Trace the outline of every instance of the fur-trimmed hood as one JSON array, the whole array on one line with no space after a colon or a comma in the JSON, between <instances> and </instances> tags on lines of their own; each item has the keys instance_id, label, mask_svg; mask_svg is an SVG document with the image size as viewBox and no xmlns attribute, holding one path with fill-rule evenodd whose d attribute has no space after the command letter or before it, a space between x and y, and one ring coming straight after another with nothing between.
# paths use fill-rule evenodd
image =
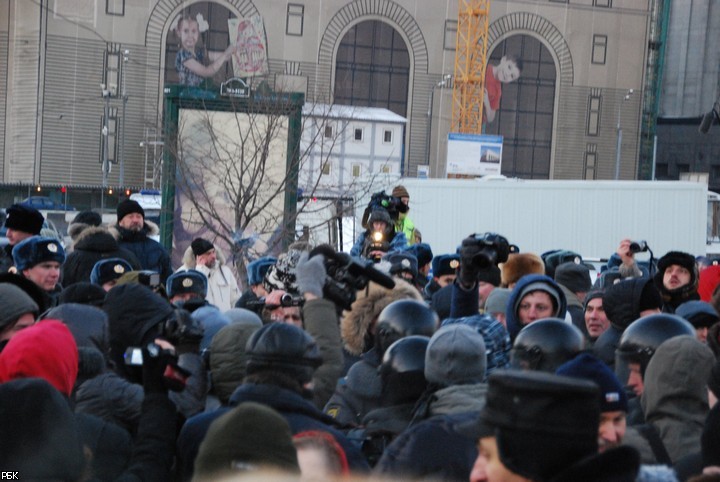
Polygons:
<instances>
[{"instance_id":1,"label":"fur-trimmed hood","mask_svg":"<svg viewBox=\"0 0 720 482\"><path fill-rule=\"evenodd\" d=\"M83 250L101 252L107 252L119 250L119 246L116 238L104 227L97 227L87 225L83 230L79 231L74 239L73 246L73 250Z\"/></svg>"},{"instance_id":2,"label":"fur-trimmed hood","mask_svg":"<svg viewBox=\"0 0 720 482\"><path fill-rule=\"evenodd\" d=\"M196 269L196 257L192 250L192 246L188 246L183 255L182 259L183 267L187 269ZM226 258L223 251L216 245L218 244L212 243L216 253L217 265L218 267L226 264Z\"/></svg>"},{"instance_id":3,"label":"fur-trimmed hood","mask_svg":"<svg viewBox=\"0 0 720 482\"><path fill-rule=\"evenodd\" d=\"M395 287L390 290L372 282L369 283L366 289L358 291L356 301L352 304L351 311L345 311L341 324L341 334L346 350L355 355L359 355L371 348L371 346L366 346L366 335L373 322L384 308L392 302L403 299L412 299L423 302L422 297L416 288L405 281L395 278Z\"/></svg>"},{"instance_id":4,"label":"fur-trimmed hood","mask_svg":"<svg viewBox=\"0 0 720 482\"><path fill-rule=\"evenodd\" d=\"M148 237L152 236L156 236L160 234L159 226L153 222L148 220L144 220L144 225L141 231ZM122 239L121 233L124 231L129 231L116 224L108 227L108 232L110 232L113 236L118 241Z\"/></svg>"}]
</instances>

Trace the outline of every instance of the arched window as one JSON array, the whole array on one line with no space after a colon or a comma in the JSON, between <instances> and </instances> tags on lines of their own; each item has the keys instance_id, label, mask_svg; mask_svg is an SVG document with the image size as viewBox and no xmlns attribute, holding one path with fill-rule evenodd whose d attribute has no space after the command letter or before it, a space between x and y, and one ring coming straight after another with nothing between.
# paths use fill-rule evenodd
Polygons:
<instances>
[{"instance_id":1,"label":"arched window","mask_svg":"<svg viewBox=\"0 0 720 482\"><path fill-rule=\"evenodd\" d=\"M502 94L499 109L493 122L486 125L486 133L504 136L502 159L502 175L530 179L549 179L550 173L551 147L555 89L557 70L554 60L549 50L537 39L528 35L513 35L500 43L492 52L488 66L497 65L503 56L515 56L523 62L520 77L516 81L502 84Z\"/></svg>"},{"instance_id":2,"label":"arched window","mask_svg":"<svg viewBox=\"0 0 720 482\"><path fill-rule=\"evenodd\" d=\"M407 47L403 39L397 31L389 25L380 21L372 20L361 22L353 26L343 37L337 52L334 94L334 102L338 104L373 107L384 107L402 116L407 116L407 101L409 81L410 59Z\"/></svg>"}]
</instances>

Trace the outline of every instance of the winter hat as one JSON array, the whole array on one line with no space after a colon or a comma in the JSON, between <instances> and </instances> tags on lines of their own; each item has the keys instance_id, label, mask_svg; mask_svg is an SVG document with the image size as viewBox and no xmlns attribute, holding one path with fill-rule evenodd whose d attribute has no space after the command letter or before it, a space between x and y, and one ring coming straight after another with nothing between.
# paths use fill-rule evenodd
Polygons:
<instances>
[{"instance_id":1,"label":"winter hat","mask_svg":"<svg viewBox=\"0 0 720 482\"><path fill-rule=\"evenodd\" d=\"M720 321L720 317L711 304L703 301L693 300L682 303L675 309L675 314L685 319L693 325L696 329L701 328L708 328L719 321Z\"/></svg>"},{"instance_id":2,"label":"winter hat","mask_svg":"<svg viewBox=\"0 0 720 482\"><path fill-rule=\"evenodd\" d=\"M716 466L720 466L720 402L711 409L706 417L701 437L701 450L703 467Z\"/></svg>"},{"instance_id":3,"label":"winter hat","mask_svg":"<svg viewBox=\"0 0 720 482\"><path fill-rule=\"evenodd\" d=\"M17 471L20 479L37 480L54 480L69 481L80 480L85 463L79 427L66 399L54 388L44 380L36 378L26 378L0 384L0 465L6 471Z\"/></svg>"},{"instance_id":4,"label":"winter hat","mask_svg":"<svg viewBox=\"0 0 720 482\"><path fill-rule=\"evenodd\" d=\"M93 211L82 211L78 213L72 221L71 224L84 224L90 226L99 227L102 223L102 217L100 214Z\"/></svg>"},{"instance_id":5,"label":"winter hat","mask_svg":"<svg viewBox=\"0 0 720 482\"><path fill-rule=\"evenodd\" d=\"M598 387L592 382L540 372L508 370L490 374L486 406L481 413L481 426L493 427L497 442L499 456L503 464L514 473L535 480L549 480L565 468L586 457L596 454L598 449L597 434L600 412Z\"/></svg>"},{"instance_id":6,"label":"winter hat","mask_svg":"<svg viewBox=\"0 0 720 482\"><path fill-rule=\"evenodd\" d=\"M589 268L582 263L578 264L574 262L566 262L559 265L555 270L555 282L564 286L569 290L575 293L580 292L589 292L592 286L590 275Z\"/></svg>"},{"instance_id":7,"label":"winter hat","mask_svg":"<svg viewBox=\"0 0 720 482\"><path fill-rule=\"evenodd\" d=\"M175 272L167 279L166 286L167 294L169 298L178 295L191 293L197 295L202 298L206 298L208 289L208 281L206 276L199 271L192 269Z\"/></svg>"},{"instance_id":8,"label":"winter hat","mask_svg":"<svg viewBox=\"0 0 720 482\"><path fill-rule=\"evenodd\" d=\"M495 265L491 265L478 271L477 280L488 283L496 287L500 286L501 280L501 272L500 268Z\"/></svg>"},{"instance_id":9,"label":"winter hat","mask_svg":"<svg viewBox=\"0 0 720 482\"><path fill-rule=\"evenodd\" d=\"M674 251L670 251L660 258L657 265L657 272L654 277L654 282L660 290L664 289L663 279L666 269L673 265L678 265L688 270L691 275L691 279L687 286L682 287L677 289L681 289L689 287L697 288L698 284L698 272L694 256L684 252Z\"/></svg>"},{"instance_id":10,"label":"winter hat","mask_svg":"<svg viewBox=\"0 0 720 482\"><path fill-rule=\"evenodd\" d=\"M717 398L720 399L720 361L716 361L711 370L709 378L707 383L708 387Z\"/></svg>"},{"instance_id":11,"label":"winter hat","mask_svg":"<svg viewBox=\"0 0 720 482\"><path fill-rule=\"evenodd\" d=\"M199 448L194 467L193 481L215 480L231 473L254 472L264 469L273 468L294 473L300 473L296 451L292 441L292 432L285 418L268 406L252 402L244 402L214 421L210 426Z\"/></svg>"},{"instance_id":12,"label":"winter hat","mask_svg":"<svg viewBox=\"0 0 720 482\"><path fill-rule=\"evenodd\" d=\"M106 292L101 286L87 282L77 282L63 289L59 296L59 304L72 303L77 303L100 307L105 302Z\"/></svg>"},{"instance_id":13,"label":"winter hat","mask_svg":"<svg viewBox=\"0 0 720 482\"><path fill-rule=\"evenodd\" d=\"M35 235L39 235L45 220L42 214L36 209L30 206L19 204L12 204L6 211L5 227L11 229Z\"/></svg>"},{"instance_id":14,"label":"winter hat","mask_svg":"<svg viewBox=\"0 0 720 482\"><path fill-rule=\"evenodd\" d=\"M109 258L96 262L90 274L90 282L97 285L101 286L106 283L117 280L127 272L132 271L132 266L125 260L121 258Z\"/></svg>"},{"instance_id":15,"label":"winter hat","mask_svg":"<svg viewBox=\"0 0 720 482\"><path fill-rule=\"evenodd\" d=\"M399 251L401 252L394 252L383 255L382 260L390 263L390 268L389 273L392 275L398 275L403 272L409 272L414 279L418 273L418 261L415 256L407 252Z\"/></svg>"},{"instance_id":16,"label":"winter hat","mask_svg":"<svg viewBox=\"0 0 720 482\"><path fill-rule=\"evenodd\" d=\"M640 297L638 301L638 312L650 309L658 309L662 308L663 302L660 293L655 285L651 282L647 282L642 289Z\"/></svg>"},{"instance_id":17,"label":"winter hat","mask_svg":"<svg viewBox=\"0 0 720 482\"><path fill-rule=\"evenodd\" d=\"M266 256L249 263L247 266L248 282L249 285L257 285L262 283L265 276L270 267L274 265L277 261L275 257Z\"/></svg>"},{"instance_id":18,"label":"winter hat","mask_svg":"<svg viewBox=\"0 0 720 482\"><path fill-rule=\"evenodd\" d=\"M144 210L139 203L133 200L127 199L118 204L116 211L117 215L117 221L119 222L127 215L133 213L139 213L145 219L145 214Z\"/></svg>"},{"instance_id":19,"label":"winter hat","mask_svg":"<svg viewBox=\"0 0 720 482\"><path fill-rule=\"evenodd\" d=\"M401 185L398 185L394 187L392 191L391 196L400 198L405 197L410 197L409 193L405 187Z\"/></svg>"},{"instance_id":20,"label":"winter hat","mask_svg":"<svg viewBox=\"0 0 720 482\"><path fill-rule=\"evenodd\" d=\"M191 243L191 248L194 255L197 256L204 254L213 249L215 249L213 243L202 238L195 238Z\"/></svg>"},{"instance_id":21,"label":"winter hat","mask_svg":"<svg viewBox=\"0 0 720 482\"><path fill-rule=\"evenodd\" d=\"M582 264L582 258L580 254L568 250L558 249L542 253L541 258L545 266L545 274L551 278L555 278L556 270L560 265L569 262L576 264Z\"/></svg>"},{"instance_id":22,"label":"winter hat","mask_svg":"<svg viewBox=\"0 0 720 482\"><path fill-rule=\"evenodd\" d=\"M485 302L485 312L492 315L494 313L505 313L512 289L504 288L499 288L499 287L492 290Z\"/></svg>"},{"instance_id":23,"label":"winter hat","mask_svg":"<svg viewBox=\"0 0 720 482\"><path fill-rule=\"evenodd\" d=\"M424 372L426 380L430 383L446 386L481 383L485 380L487 359L486 348L483 336L477 331L468 326L460 324L452 324L439 329L431 338L426 351Z\"/></svg>"},{"instance_id":24,"label":"winter hat","mask_svg":"<svg viewBox=\"0 0 720 482\"><path fill-rule=\"evenodd\" d=\"M604 291L602 290L592 290L586 294L583 304L583 311L586 311L588 303L592 300L598 298L602 299Z\"/></svg>"},{"instance_id":25,"label":"winter hat","mask_svg":"<svg viewBox=\"0 0 720 482\"><path fill-rule=\"evenodd\" d=\"M2 273L0 276L0 283L8 283L16 286L22 290L26 294L38 305L38 313L42 313L47 310L49 300L45 292L36 284L32 281L19 274L13 273Z\"/></svg>"},{"instance_id":26,"label":"winter hat","mask_svg":"<svg viewBox=\"0 0 720 482\"><path fill-rule=\"evenodd\" d=\"M57 239L38 236L33 236L20 242L13 248L12 253L14 263L18 271L29 269L36 265L44 262L53 261L62 264L65 260L65 250Z\"/></svg>"},{"instance_id":27,"label":"winter hat","mask_svg":"<svg viewBox=\"0 0 720 482\"><path fill-rule=\"evenodd\" d=\"M533 253L519 253L509 255L508 260L501 265L501 282L503 287L508 287L516 282L523 276L529 274L545 274L545 267L541 258L537 255Z\"/></svg>"},{"instance_id":28,"label":"winter hat","mask_svg":"<svg viewBox=\"0 0 720 482\"><path fill-rule=\"evenodd\" d=\"M75 303L66 303L58 306L48 311L45 317L49 319L55 319L63 322L70 330L73 335L78 347L91 347L95 348L103 354L107 355L109 351L109 343L108 316L102 309L92 306Z\"/></svg>"},{"instance_id":29,"label":"winter hat","mask_svg":"<svg viewBox=\"0 0 720 482\"><path fill-rule=\"evenodd\" d=\"M213 389L215 393L222 403L226 404L232 394L245 377L248 357L246 350L247 342L252 335L263 326L257 315L251 312L257 319L257 323L232 323L219 330L210 343L210 354L209 363Z\"/></svg>"},{"instance_id":30,"label":"winter hat","mask_svg":"<svg viewBox=\"0 0 720 482\"><path fill-rule=\"evenodd\" d=\"M17 333L8 343L0 354L0 383L20 378L43 378L58 390L66 396L70 396L78 373L78 352L76 343L72 334L68 327L58 320L43 320Z\"/></svg>"},{"instance_id":31,"label":"winter hat","mask_svg":"<svg viewBox=\"0 0 720 482\"><path fill-rule=\"evenodd\" d=\"M224 313L227 318L230 319L231 323L238 324L249 325L253 325L258 327L258 328L262 326L262 322L259 316L254 312L250 310L242 308L232 308Z\"/></svg>"},{"instance_id":32,"label":"winter hat","mask_svg":"<svg viewBox=\"0 0 720 482\"><path fill-rule=\"evenodd\" d=\"M541 281L535 281L524 286L516 298L515 306L513 308L513 312L517 314L519 309L520 304L523 298L530 293L536 291L541 291L549 294L554 304L555 314L552 316L557 316L559 308L564 304L561 299L561 291L557 290L547 282Z\"/></svg>"},{"instance_id":33,"label":"winter hat","mask_svg":"<svg viewBox=\"0 0 720 482\"><path fill-rule=\"evenodd\" d=\"M305 252L310 250L308 243L295 243L289 247L287 252L280 255L276 263L268 269L263 281L264 286L267 291L280 290L292 293L297 293L298 289L296 279L296 269L300 256Z\"/></svg>"},{"instance_id":34,"label":"winter hat","mask_svg":"<svg viewBox=\"0 0 720 482\"><path fill-rule=\"evenodd\" d=\"M628 403L627 396L623 387L617 377L609 367L599 359L588 353L583 353L562 365L556 370L556 374L575 378L579 378L589 380L597 384L600 389L600 411L604 412L619 411L628 412Z\"/></svg>"},{"instance_id":35,"label":"winter hat","mask_svg":"<svg viewBox=\"0 0 720 482\"><path fill-rule=\"evenodd\" d=\"M720 282L720 265L713 265L708 267L699 274L698 293L702 301L710 302L712 300L712 296L716 288Z\"/></svg>"},{"instance_id":36,"label":"winter hat","mask_svg":"<svg viewBox=\"0 0 720 482\"><path fill-rule=\"evenodd\" d=\"M432 271L433 277L438 277L446 275L451 275L455 274L460 265L460 257L456 254L446 254L435 256L432 261Z\"/></svg>"},{"instance_id":37,"label":"winter hat","mask_svg":"<svg viewBox=\"0 0 720 482\"><path fill-rule=\"evenodd\" d=\"M432 261L433 257L433 253L431 248L429 244L425 243L416 243L411 245L403 250L413 255L417 258L418 266L422 267L426 265Z\"/></svg>"},{"instance_id":38,"label":"winter hat","mask_svg":"<svg viewBox=\"0 0 720 482\"><path fill-rule=\"evenodd\" d=\"M302 384L311 381L314 372L322 364L322 357L315 341L308 333L293 325L282 323L271 323L262 327L251 336L245 349L248 355L247 371L248 375L264 370L279 371L292 377Z\"/></svg>"},{"instance_id":39,"label":"winter hat","mask_svg":"<svg viewBox=\"0 0 720 482\"><path fill-rule=\"evenodd\" d=\"M19 317L27 313L31 313L36 317L39 311L39 307L31 297L18 287L9 283L0 283L0 332L10 327L17 321Z\"/></svg>"}]
</instances>

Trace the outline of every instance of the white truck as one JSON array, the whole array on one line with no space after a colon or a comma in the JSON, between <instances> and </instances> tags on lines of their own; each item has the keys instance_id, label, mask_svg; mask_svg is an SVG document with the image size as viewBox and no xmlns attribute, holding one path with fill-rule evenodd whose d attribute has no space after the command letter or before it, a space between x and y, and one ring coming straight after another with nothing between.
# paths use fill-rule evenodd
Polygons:
<instances>
[{"instance_id":1,"label":"white truck","mask_svg":"<svg viewBox=\"0 0 720 482\"><path fill-rule=\"evenodd\" d=\"M568 249L580 253L585 259L606 258L615 251L621 239L646 240L657 258L672 249L699 255L708 252L709 229L708 190L705 184L680 181L579 181L496 179L416 179L404 178L376 188L390 193L394 184L402 183L410 193L410 217L422 234L423 241L429 243L436 254L454 252L462 239L472 233L490 231L502 234L523 251L541 253L553 249ZM360 208L356 213L356 236L361 228L359 220L363 213Z\"/></svg>"}]
</instances>

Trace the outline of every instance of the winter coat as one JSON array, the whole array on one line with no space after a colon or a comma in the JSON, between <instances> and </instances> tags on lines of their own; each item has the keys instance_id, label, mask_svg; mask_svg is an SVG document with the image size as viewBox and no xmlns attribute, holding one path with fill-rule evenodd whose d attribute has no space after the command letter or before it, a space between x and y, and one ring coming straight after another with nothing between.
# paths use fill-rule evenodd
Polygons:
<instances>
[{"instance_id":1,"label":"winter coat","mask_svg":"<svg viewBox=\"0 0 720 482\"><path fill-rule=\"evenodd\" d=\"M395 232L389 243L388 253L402 250L408 246L408 240L404 232ZM362 232L351 249L350 254L352 256L359 257L363 255L364 250L368 235L371 233L367 230Z\"/></svg>"},{"instance_id":2,"label":"winter coat","mask_svg":"<svg viewBox=\"0 0 720 482\"><path fill-rule=\"evenodd\" d=\"M222 405L227 405L232 394L241 384L246 374L246 367L248 358L245 352L247 341L262 325L257 324L232 323L219 331L213 339L210 346L210 373L213 393L217 396Z\"/></svg>"},{"instance_id":3,"label":"winter coat","mask_svg":"<svg viewBox=\"0 0 720 482\"><path fill-rule=\"evenodd\" d=\"M641 397L641 403L647 422L656 428L670 457L673 462L697 450L706 416L709 411L706 386L714 360L714 356L708 347L690 336L673 337L660 345L648 364L644 378L644 391Z\"/></svg>"},{"instance_id":4,"label":"winter coat","mask_svg":"<svg viewBox=\"0 0 720 482\"><path fill-rule=\"evenodd\" d=\"M310 334L317 343L323 362L313 374L313 400L317 408L322 409L328 401L333 393L337 382L343 369L343 362L342 345L336 308L334 303L324 298L307 301L303 307L303 315L305 331Z\"/></svg>"},{"instance_id":5,"label":"winter coat","mask_svg":"<svg viewBox=\"0 0 720 482\"><path fill-rule=\"evenodd\" d=\"M415 480L438 480L463 482L467 481L477 456L477 440L464 434L467 426L477 424L477 411L436 416L412 426L399 435L386 449L375 468L375 472L391 479L405 477Z\"/></svg>"},{"instance_id":6,"label":"winter coat","mask_svg":"<svg viewBox=\"0 0 720 482\"><path fill-rule=\"evenodd\" d=\"M62 274L63 286L67 287L78 282L84 281L89 282L91 273L94 266L100 260L111 258L120 258L125 260L132 266L133 270L141 270L141 264L137 257L130 251L120 247L117 241L107 229L100 227L87 227L77 237L73 251L67 257L65 262L62 266Z\"/></svg>"},{"instance_id":7,"label":"winter coat","mask_svg":"<svg viewBox=\"0 0 720 482\"><path fill-rule=\"evenodd\" d=\"M96 416L106 421L117 425L132 433L136 432L140 418L144 392L141 385L131 383L113 372L108 371L85 381L78 386L75 393L75 412L84 413Z\"/></svg>"},{"instance_id":8,"label":"winter coat","mask_svg":"<svg viewBox=\"0 0 720 482\"><path fill-rule=\"evenodd\" d=\"M235 277L232 271L226 264L226 259L224 253L215 245L216 260L216 264L212 269L205 266L198 266L196 263L196 257L193 252L192 247L188 247L185 251L182 260L183 264L177 271L192 269L200 271L207 277L208 283L208 291L206 299L209 303L215 306L223 313L228 310L234 307L241 294Z\"/></svg>"},{"instance_id":9,"label":"winter coat","mask_svg":"<svg viewBox=\"0 0 720 482\"><path fill-rule=\"evenodd\" d=\"M241 403L249 401L263 404L272 408L285 418L288 423L293 434L309 430L318 430L330 433L345 451L349 465L351 470L367 470L367 464L359 451L335 426L335 422L316 408L311 401L304 399L299 393L274 385L245 383L238 388L230 398L230 407L223 407L215 411L198 415L188 420L183 426L177 442L178 467L181 480L189 480L193 473L194 461L201 443L204 438L211 423L222 415Z\"/></svg>"},{"instance_id":10,"label":"winter coat","mask_svg":"<svg viewBox=\"0 0 720 482\"><path fill-rule=\"evenodd\" d=\"M598 337L593 347L594 354L611 367L614 367L615 359L615 351L624 330L634 321L640 317L639 305L642 292L646 284L653 281L648 278L634 278L621 281L607 289L603 295L603 307L607 317L611 324L609 328Z\"/></svg>"},{"instance_id":11,"label":"winter coat","mask_svg":"<svg viewBox=\"0 0 720 482\"><path fill-rule=\"evenodd\" d=\"M432 295L430 305L438 314L441 321L450 317L452 298L452 283L438 290Z\"/></svg>"},{"instance_id":12,"label":"winter coat","mask_svg":"<svg viewBox=\"0 0 720 482\"><path fill-rule=\"evenodd\" d=\"M132 231L116 225L108 229L120 246L132 252L138 260L142 269L155 271L159 273L163 285L172 273L169 254L162 245L149 236L159 235L159 229L157 225L149 221L145 220L143 228L139 231Z\"/></svg>"},{"instance_id":13,"label":"winter coat","mask_svg":"<svg viewBox=\"0 0 720 482\"><path fill-rule=\"evenodd\" d=\"M507 331L513 341L523 326L518 318L518 315L515 309L516 304L520 301L520 296L526 286L532 283L540 282L545 285L548 289L557 293L560 299L560 303L557 314L553 317L564 319L566 315L567 307L567 302L563 292L558 284L551 278L544 275L526 275L521 278L514 287L507 304L506 315L506 321Z\"/></svg>"},{"instance_id":14,"label":"winter coat","mask_svg":"<svg viewBox=\"0 0 720 482\"><path fill-rule=\"evenodd\" d=\"M216 306L206 305L193 310L191 315L193 319L197 320L202 326L204 331L203 337L200 343L200 349L201 351L209 348L213 338L221 329L230 324L230 319L223 315L223 314Z\"/></svg>"},{"instance_id":15,"label":"winter coat","mask_svg":"<svg viewBox=\"0 0 720 482\"><path fill-rule=\"evenodd\" d=\"M429 405L430 416L445 415L467 412L478 412L484 408L487 395L487 383L477 383L479 384L459 385L453 385L439 390L434 393Z\"/></svg>"},{"instance_id":16,"label":"winter coat","mask_svg":"<svg viewBox=\"0 0 720 482\"><path fill-rule=\"evenodd\" d=\"M583 334L586 340L589 340L589 335L585 324L584 313L584 307L578 296L563 285L562 284L558 284L565 296L567 304L567 313L570 315L573 325L579 329Z\"/></svg>"}]
</instances>

